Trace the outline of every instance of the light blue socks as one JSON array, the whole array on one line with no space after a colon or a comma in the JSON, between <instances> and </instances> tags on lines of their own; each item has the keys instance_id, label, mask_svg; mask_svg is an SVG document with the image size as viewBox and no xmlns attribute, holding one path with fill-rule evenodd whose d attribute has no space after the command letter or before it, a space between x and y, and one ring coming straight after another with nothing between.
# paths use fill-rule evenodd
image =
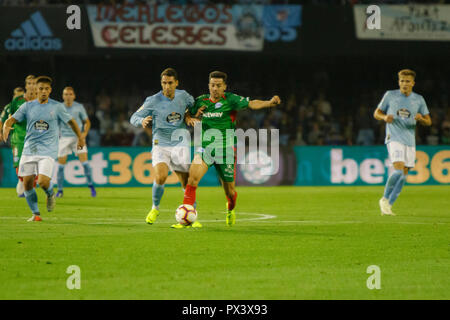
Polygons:
<instances>
[{"instance_id":1,"label":"light blue socks","mask_svg":"<svg viewBox=\"0 0 450 320\"><path fill-rule=\"evenodd\" d=\"M37 196L35 188L32 189L28 191L25 190L24 192L27 203L33 214L35 214L39 215L38 202Z\"/></svg>"},{"instance_id":2,"label":"light blue socks","mask_svg":"<svg viewBox=\"0 0 450 320\"><path fill-rule=\"evenodd\" d=\"M153 205L157 210L159 207L159 205L164 192L164 185L160 185L155 182L153 184L152 191L152 195Z\"/></svg>"},{"instance_id":3,"label":"light blue socks","mask_svg":"<svg viewBox=\"0 0 450 320\"><path fill-rule=\"evenodd\" d=\"M404 170L395 170L389 178L385 186L384 198L389 199L389 203L391 206L395 202L399 195L401 191L406 180L406 176L403 171Z\"/></svg>"}]
</instances>

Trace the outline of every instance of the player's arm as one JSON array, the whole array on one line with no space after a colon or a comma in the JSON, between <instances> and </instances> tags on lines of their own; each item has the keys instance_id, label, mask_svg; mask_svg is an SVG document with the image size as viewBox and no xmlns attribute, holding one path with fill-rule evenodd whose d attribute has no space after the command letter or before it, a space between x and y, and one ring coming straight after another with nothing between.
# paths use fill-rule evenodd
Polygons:
<instances>
[{"instance_id":1,"label":"player's arm","mask_svg":"<svg viewBox=\"0 0 450 320\"><path fill-rule=\"evenodd\" d=\"M8 138L9 134L9 132L13 129L12 126L19 121L13 117L11 115L5 122L3 128L3 141L6 142Z\"/></svg>"},{"instance_id":2,"label":"player's arm","mask_svg":"<svg viewBox=\"0 0 450 320\"><path fill-rule=\"evenodd\" d=\"M430 117L428 108L425 101L422 96L421 101L422 99L421 104L417 114L416 113L415 120L418 122L422 125L427 126L431 126L432 122L431 117Z\"/></svg>"},{"instance_id":3,"label":"player's arm","mask_svg":"<svg viewBox=\"0 0 450 320\"><path fill-rule=\"evenodd\" d=\"M75 120L75 119L72 118L67 122L69 126L70 126L77 136L78 138L78 148L82 149L85 145L85 138L82 134L78 125Z\"/></svg>"},{"instance_id":4,"label":"player's arm","mask_svg":"<svg viewBox=\"0 0 450 320\"><path fill-rule=\"evenodd\" d=\"M431 126L432 122L430 115L428 114L424 116L422 114L418 113L417 113L414 119L422 125L427 126Z\"/></svg>"},{"instance_id":5,"label":"player's arm","mask_svg":"<svg viewBox=\"0 0 450 320\"><path fill-rule=\"evenodd\" d=\"M9 104L5 106L0 115L0 141L3 140L2 134L3 130L3 124L7 119L9 116L9 108L10 104Z\"/></svg>"},{"instance_id":6,"label":"player's arm","mask_svg":"<svg viewBox=\"0 0 450 320\"><path fill-rule=\"evenodd\" d=\"M264 108L274 107L279 105L281 102L279 96L275 95L269 100L253 100L249 101L248 106L251 109L256 110Z\"/></svg>"},{"instance_id":7,"label":"player's arm","mask_svg":"<svg viewBox=\"0 0 450 320\"><path fill-rule=\"evenodd\" d=\"M387 115L379 108L377 108L374 113L374 117L376 120L385 121L387 123L392 123L393 121L393 115Z\"/></svg>"},{"instance_id":8,"label":"player's arm","mask_svg":"<svg viewBox=\"0 0 450 320\"><path fill-rule=\"evenodd\" d=\"M186 125L194 127L196 124L197 123L201 121L198 118L194 117L190 114L189 110L187 109L185 113L184 120L186 124Z\"/></svg>"},{"instance_id":9,"label":"player's arm","mask_svg":"<svg viewBox=\"0 0 450 320\"><path fill-rule=\"evenodd\" d=\"M193 97L191 95L187 94L186 101L186 108L184 118L185 123L189 126L190 126L194 127L200 120L197 118L192 116L192 115L190 112L190 111L195 105L195 101Z\"/></svg>"},{"instance_id":10,"label":"player's arm","mask_svg":"<svg viewBox=\"0 0 450 320\"><path fill-rule=\"evenodd\" d=\"M81 118L83 125L83 129L82 134L83 138L86 138L90 129L91 125L91 123L89 119L86 111L84 107L85 106L82 106L81 111Z\"/></svg>"},{"instance_id":11,"label":"player's arm","mask_svg":"<svg viewBox=\"0 0 450 320\"><path fill-rule=\"evenodd\" d=\"M84 121L83 119L83 127L84 129L82 133L83 138L86 138L90 129L91 125L91 123L89 119L87 117Z\"/></svg>"},{"instance_id":12,"label":"player's arm","mask_svg":"<svg viewBox=\"0 0 450 320\"><path fill-rule=\"evenodd\" d=\"M150 104L150 100L151 99L147 98L143 105L134 113L133 114L130 119L130 122L133 126L138 127L143 126L141 127L145 128L151 123L152 119L152 110Z\"/></svg>"}]
</instances>

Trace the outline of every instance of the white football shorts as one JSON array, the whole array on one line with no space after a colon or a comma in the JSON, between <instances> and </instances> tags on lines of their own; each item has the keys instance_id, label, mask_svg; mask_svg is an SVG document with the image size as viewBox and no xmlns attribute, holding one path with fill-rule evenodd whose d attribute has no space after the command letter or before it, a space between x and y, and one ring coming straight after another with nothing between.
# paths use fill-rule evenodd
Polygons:
<instances>
[{"instance_id":1,"label":"white football shorts","mask_svg":"<svg viewBox=\"0 0 450 320\"><path fill-rule=\"evenodd\" d=\"M77 155L88 152L87 149L86 144L82 149L78 149L77 146L78 138L76 137L60 137L59 139L58 154L58 158L73 154L71 153L75 153Z\"/></svg>"},{"instance_id":2,"label":"white football shorts","mask_svg":"<svg viewBox=\"0 0 450 320\"><path fill-rule=\"evenodd\" d=\"M390 141L387 145L390 160L392 163L397 162L404 162L405 167L412 168L415 166L415 160L416 148L412 146L408 146L395 141Z\"/></svg>"},{"instance_id":3,"label":"white football shorts","mask_svg":"<svg viewBox=\"0 0 450 320\"><path fill-rule=\"evenodd\" d=\"M191 161L190 152L190 147L182 146L177 146L173 147L167 146L159 146L157 145L152 148L151 155L152 153L152 164L154 167L159 163L166 163L172 171L184 172L188 172Z\"/></svg>"},{"instance_id":4,"label":"white football shorts","mask_svg":"<svg viewBox=\"0 0 450 320\"><path fill-rule=\"evenodd\" d=\"M38 156L22 155L19 163L19 167L18 176L22 177L34 175L38 175L42 174L50 178L53 176L53 172L54 164L55 160L48 156Z\"/></svg>"}]
</instances>

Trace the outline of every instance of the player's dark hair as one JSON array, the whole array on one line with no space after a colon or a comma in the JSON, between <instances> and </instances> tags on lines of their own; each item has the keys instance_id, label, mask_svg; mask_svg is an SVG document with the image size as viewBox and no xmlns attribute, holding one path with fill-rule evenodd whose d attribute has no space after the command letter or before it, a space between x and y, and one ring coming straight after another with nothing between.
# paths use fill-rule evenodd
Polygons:
<instances>
[{"instance_id":1,"label":"player's dark hair","mask_svg":"<svg viewBox=\"0 0 450 320\"><path fill-rule=\"evenodd\" d=\"M24 92L24 89L21 87L16 87L14 90L14 94L16 94L18 92Z\"/></svg>"},{"instance_id":2,"label":"player's dark hair","mask_svg":"<svg viewBox=\"0 0 450 320\"><path fill-rule=\"evenodd\" d=\"M209 80L211 80L211 78L219 78L223 79L224 83L228 82L227 81L227 74L224 72L218 71L214 71L209 74Z\"/></svg>"},{"instance_id":3,"label":"player's dark hair","mask_svg":"<svg viewBox=\"0 0 450 320\"><path fill-rule=\"evenodd\" d=\"M400 77L401 76L411 76L415 79L416 76L416 72L410 69L403 69L398 72L398 76Z\"/></svg>"},{"instance_id":4,"label":"player's dark hair","mask_svg":"<svg viewBox=\"0 0 450 320\"><path fill-rule=\"evenodd\" d=\"M175 80L178 80L178 75L176 71L174 70L176 69L170 68L166 68L166 69L162 71L160 78L161 76L161 80L163 76L174 77Z\"/></svg>"},{"instance_id":5,"label":"player's dark hair","mask_svg":"<svg viewBox=\"0 0 450 320\"><path fill-rule=\"evenodd\" d=\"M37 78L35 76L30 74L31 75L29 75L25 78L25 82L24 82L26 85L26 81L31 80Z\"/></svg>"},{"instance_id":6,"label":"player's dark hair","mask_svg":"<svg viewBox=\"0 0 450 320\"><path fill-rule=\"evenodd\" d=\"M48 83L50 86L52 83L52 79L50 77L46 76L40 76L36 78L36 84L39 83Z\"/></svg>"},{"instance_id":7,"label":"player's dark hair","mask_svg":"<svg viewBox=\"0 0 450 320\"><path fill-rule=\"evenodd\" d=\"M75 95L75 91L74 88L70 86L66 86L63 90L63 91L66 90L71 90Z\"/></svg>"}]
</instances>

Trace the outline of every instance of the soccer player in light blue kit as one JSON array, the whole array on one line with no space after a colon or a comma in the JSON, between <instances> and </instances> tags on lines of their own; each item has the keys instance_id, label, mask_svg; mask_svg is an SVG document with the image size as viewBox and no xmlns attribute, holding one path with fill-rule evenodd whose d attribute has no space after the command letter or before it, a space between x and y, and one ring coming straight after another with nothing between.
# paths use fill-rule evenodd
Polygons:
<instances>
[{"instance_id":1,"label":"soccer player in light blue kit","mask_svg":"<svg viewBox=\"0 0 450 320\"><path fill-rule=\"evenodd\" d=\"M38 182L47 195L47 211L50 212L54 210L55 204L55 196L51 179L53 172L54 160L57 156L58 149L59 131L58 121L62 121L68 123L76 134L78 138L78 149L84 147L85 143L78 126L76 122L61 103L50 98L52 79L46 76L37 77L36 84L38 99L26 102L5 122L3 130L3 139L6 141L13 124L20 122L26 119L27 123L27 129L22 156L19 165L19 176L22 176L24 181L25 197L33 215L28 221L41 221L38 205L37 195L33 185L34 185L35 176L38 175Z\"/></svg>"},{"instance_id":2,"label":"soccer player in light blue kit","mask_svg":"<svg viewBox=\"0 0 450 320\"><path fill-rule=\"evenodd\" d=\"M96 197L96 191L93 184L91 167L88 161L87 147L85 145L81 150L77 148L77 137L69 125L63 122L60 122L60 135L58 153L58 172L57 177L58 191L55 197L63 197L64 169L67 160L67 156L73 153L77 155L84 169L85 175L87 179L87 184L91 191L91 196ZM83 105L75 101L75 90L71 87L66 87L63 91L63 99L66 110L75 120L80 129L84 128L81 133L84 140L88 134L91 125L85 109Z\"/></svg>"},{"instance_id":3,"label":"soccer player in light blue kit","mask_svg":"<svg viewBox=\"0 0 450 320\"><path fill-rule=\"evenodd\" d=\"M182 185L183 189L186 187L190 163L190 144L189 133L185 127L184 121L189 125L193 126L198 120L185 115L188 108L193 105L194 101L193 97L185 91L176 89L178 85L178 76L175 70L171 68L167 68L161 74L161 82L162 90L157 94L147 97L143 105L131 116L130 123L137 127L141 126L145 128L152 122L152 131L153 135L152 148L152 164L155 170L156 177L152 189L152 194L153 206L146 218L147 224L153 224L156 220L159 214L159 205L164 192L164 185L168 175L169 169L174 171ZM172 140L172 133L178 129L184 129L174 133L181 132L179 139ZM191 227L201 227L200 223L196 221Z\"/></svg>"},{"instance_id":4,"label":"soccer player in light blue kit","mask_svg":"<svg viewBox=\"0 0 450 320\"><path fill-rule=\"evenodd\" d=\"M374 113L375 119L385 121L386 123L386 132L385 143L387 146L389 157L395 169L387 181L383 197L379 201L382 216L383 215L395 215L392 211L392 206L398 197L406 180L407 175L409 170L415 166L415 128L417 122L425 126L430 126L432 122L424 98L420 95L412 91L415 84L415 78L416 74L413 70L405 69L398 73L400 89L387 91Z\"/></svg>"}]
</instances>

